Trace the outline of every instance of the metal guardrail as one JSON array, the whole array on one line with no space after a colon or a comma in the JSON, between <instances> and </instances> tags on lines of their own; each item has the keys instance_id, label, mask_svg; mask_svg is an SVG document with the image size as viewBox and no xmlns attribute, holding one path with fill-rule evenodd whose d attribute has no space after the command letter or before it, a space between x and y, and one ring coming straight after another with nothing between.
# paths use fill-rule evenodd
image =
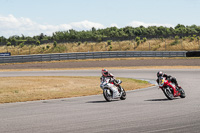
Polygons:
<instances>
[{"instance_id":1,"label":"metal guardrail","mask_svg":"<svg viewBox=\"0 0 200 133\"><path fill-rule=\"evenodd\" d=\"M186 51L115 51L111 52L93 52L75 53L69 53L51 54L47 54L29 55L11 56L0 57L0 63L18 63L29 62L44 61L48 61L65 60L84 59L88 59L107 58L116 58L135 57L186 57Z\"/></svg>"}]
</instances>

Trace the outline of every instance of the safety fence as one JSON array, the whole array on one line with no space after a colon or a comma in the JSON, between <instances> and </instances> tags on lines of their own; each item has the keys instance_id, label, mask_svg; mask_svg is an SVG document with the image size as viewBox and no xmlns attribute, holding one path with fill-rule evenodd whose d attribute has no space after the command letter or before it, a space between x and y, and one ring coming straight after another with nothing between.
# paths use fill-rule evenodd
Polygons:
<instances>
[{"instance_id":1,"label":"safety fence","mask_svg":"<svg viewBox=\"0 0 200 133\"><path fill-rule=\"evenodd\" d=\"M138 57L186 57L186 52L188 51L115 51L111 52L92 52L74 53L68 53L50 54L46 54L28 55L8 56L6 56L0 57L0 63L19 63L28 62L47 61L66 60L71 60L84 59L88 59L107 58L119 58Z\"/></svg>"}]
</instances>

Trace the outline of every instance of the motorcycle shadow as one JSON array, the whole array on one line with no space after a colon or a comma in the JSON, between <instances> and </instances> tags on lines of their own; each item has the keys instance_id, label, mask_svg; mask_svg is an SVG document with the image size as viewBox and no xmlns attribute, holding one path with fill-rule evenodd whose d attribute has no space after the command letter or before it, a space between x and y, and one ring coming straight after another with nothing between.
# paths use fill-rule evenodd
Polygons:
<instances>
[{"instance_id":1,"label":"motorcycle shadow","mask_svg":"<svg viewBox=\"0 0 200 133\"><path fill-rule=\"evenodd\" d=\"M166 98L164 99L154 99L144 100L147 101L173 101L171 100L170 100ZM177 98L172 99L175 100L179 98Z\"/></svg>"},{"instance_id":2,"label":"motorcycle shadow","mask_svg":"<svg viewBox=\"0 0 200 133\"><path fill-rule=\"evenodd\" d=\"M120 101L118 100L113 100L110 102L108 102L105 100L101 101L89 101L85 103L109 103L117 101Z\"/></svg>"}]
</instances>

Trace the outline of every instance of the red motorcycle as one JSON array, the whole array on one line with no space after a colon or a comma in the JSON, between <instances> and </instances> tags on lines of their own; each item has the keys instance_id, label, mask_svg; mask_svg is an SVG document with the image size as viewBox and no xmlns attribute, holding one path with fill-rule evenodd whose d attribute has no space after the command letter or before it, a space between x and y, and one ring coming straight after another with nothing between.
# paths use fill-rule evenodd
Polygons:
<instances>
[{"instance_id":1,"label":"red motorcycle","mask_svg":"<svg viewBox=\"0 0 200 133\"><path fill-rule=\"evenodd\" d=\"M159 88L161 88L165 95L169 100L173 100L175 96L176 97L180 96L181 98L185 98L185 93L183 89L179 86L178 90L177 87L174 83L171 83L173 82L167 80L163 77L160 77L159 82Z\"/></svg>"}]
</instances>

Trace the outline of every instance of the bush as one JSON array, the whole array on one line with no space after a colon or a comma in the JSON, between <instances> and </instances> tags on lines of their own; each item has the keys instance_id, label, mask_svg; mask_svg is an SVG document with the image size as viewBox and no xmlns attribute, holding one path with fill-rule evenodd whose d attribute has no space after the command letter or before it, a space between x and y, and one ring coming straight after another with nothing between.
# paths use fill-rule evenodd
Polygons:
<instances>
[{"instance_id":1,"label":"bush","mask_svg":"<svg viewBox=\"0 0 200 133\"><path fill-rule=\"evenodd\" d=\"M146 42L147 40L147 38L145 36L143 39L143 42Z\"/></svg>"},{"instance_id":2,"label":"bush","mask_svg":"<svg viewBox=\"0 0 200 133\"><path fill-rule=\"evenodd\" d=\"M137 43L140 39L140 37L136 37L135 40Z\"/></svg>"},{"instance_id":3,"label":"bush","mask_svg":"<svg viewBox=\"0 0 200 133\"><path fill-rule=\"evenodd\" d=\"M6 46L11 46L11 42L7 42Z\"/></svg>"},{"instance_id":4,"label":"bush","mask_svg":"<svg viewBox=\"0 0 200 133\"><path fill-rule=\"evenodd\" d=\"M112 40L108 40L107 43L107 45L111 45Z\"/></svg>"},{"instance_id":5,"label":"bush","mask_svg":"<svg viewBox=\"0 0 200 133\"><path fill-rule=\"evenodd\" d=\"M175 41L169 44L171 45L175 45L179 43L179 36L175 36Z\"/></svg>"},{"instance_id":6,"label":"bush","mask_svg":"<svg viewBox=\"0 0 200 133\"><path fill-rule=\"evenodd\" d=\"M36 42L36 45L40 45L40 41L38 39Z\"/></svg>"},{"instance_id":7,"label":"bush","mask_svg":"<svg viewBox=\"0 0 200 133\"><path fill-rule=\"evenodd\" d=\"M160 39L163 43L164 39L162 36Z\"/></svg>"},{"instance_id":8,"label":"bush","mask_svg":"<svg viewBox=\"0 0 200 133\"><path fill-rule=\"evenodd\" d=\"M190 42L191 42L195 40L195 37L190 37Z\"/></svg>"},{"instance_id":9,"label":"bush","mask_svg":"<svg viewBox=\"0 0 200 133\"><path fill-rule=\"evenodd\" d=\"M20 48L24 47L24 42L23 42L19 44Z\"/></svg>"},{"instance_id":10,"label":"bush","mask_svg":"<svg viewBox=\"0 0 200 133\"><path fill-rule=\"evenodd\" d=\"M180 41L176 40L173 42L169 44L171 45L175 45L179 43L179 42Z\"/></svg>"},{"instance_id":11,"label":"bush","mask_svg":"<svg viewBox=\"0 0 200 133\"><path fill-rule=\"evenodd\" d=\"M200 40L200 37L198 35L197 40Z\"/></svg>"},{"instance_id":12,"label":"bush","mask_svg":"<svg viewBox=\"0 0 200 133\"><path fill-rule=\"evenodd\" d=\"M51 47L48 45L47 44L46 49L49 49Z\"/></svg>"},{"instance_id":13,"label":"bush","mask_svg":"<svg viewBox=\"0 0 200 133\"><path fill-rule=\"evenodd\" d=\"M188 38L186 37L182 37L183 40L186 40Z\"/></svg>"},{"instance_id":14,"label":"bush","mask_svg":"<svg viewBox=\"0 0 200 133\"><path fill-rule=\"evenodd\" d=\"M97 39L98 42L101 42L102 40L101 36L100 38L99 36Z\"/></svg>"},{"instance_id":15,"label":"bush","mask_svg":"<svg viewBox=\"0 0 200 133\"><path fill-rule=\"evenodd\" d=\"M175 41L178 41L179 40L179 36L175 36Z\"/></svg>"},{"instance_id":16,"label":"bush","mask_svg":"<svg viewBox=\"0 0 200 133\"><path fill-rule=\"evenodd\" d=\"M112 45L110 45L109 50L110 52L112 49Z\"/></svg>"},{"instance_id":17,"label":"bush","mask_svg":"<svg viewBox=\"0 0 200 133\"><path fill-rule=\"evenodd\" d=\"M82 43L79 41L78 44L78 46Z\"/></svg>"},{"instance_id":18,"label":"bush","mask_svg":"<svg viewBox=\"0 0 200 133\"><path fill-rule=\"evenodd\" d=\"M141 41L139 39L137 42L137 45L138 47Z\"/></svg>"},{"instance_id":19,"label":"bush","mask_svg":"<svg viewBox=\"0 0 200 133\"><path fill-rule=\"evenodd\" d=\"M58 42L54 41L53 46L56 47L57 47L57 43Z\"/></svg>"}]
</instances>

